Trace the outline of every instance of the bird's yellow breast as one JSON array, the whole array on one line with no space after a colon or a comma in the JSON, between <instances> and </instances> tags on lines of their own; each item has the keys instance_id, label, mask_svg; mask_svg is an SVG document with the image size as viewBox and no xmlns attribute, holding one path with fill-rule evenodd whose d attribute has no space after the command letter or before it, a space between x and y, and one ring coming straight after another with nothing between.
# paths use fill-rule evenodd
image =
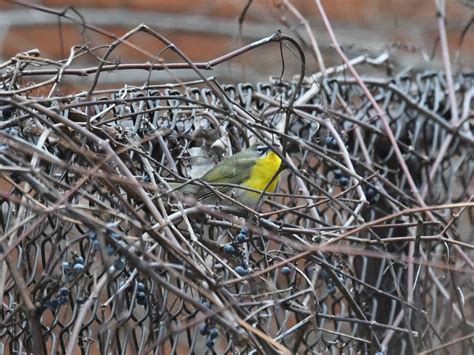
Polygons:
<instances>
[{"instance_id":1,"label":"bird's yellow breast","mask_svg":"<svg viewBox=\"0 0 474 355\"><path fill-rule=\"evenodd\" d=\"M262 191L266 188L269 182L273 179L273 180L266 190L266 191L270 192L274 191L278 182L278 176L275 176L279 168L281 163L281 159L273 151L269 151L266 155L256 160L255 165L251 168L250 176L247 180L243 182L243 185L247 187Z\"/></svg>"}]
</instances>

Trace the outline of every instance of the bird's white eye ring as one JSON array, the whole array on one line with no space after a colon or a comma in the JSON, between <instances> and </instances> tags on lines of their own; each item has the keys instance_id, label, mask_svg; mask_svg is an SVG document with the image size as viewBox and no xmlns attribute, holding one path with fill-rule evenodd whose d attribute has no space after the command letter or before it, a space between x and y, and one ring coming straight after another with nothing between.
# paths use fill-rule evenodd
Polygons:
<instances>
[{"instance_id":1,"label":"bird's white eye ring","mask_svg":"<svg viewBox=\"0 0 474 355\"><path fill-rule=\"evenodd\" d=\"M261 154L262 155L268 151L269 149L269 147L262 145L263 146L258 146L257 148L257 152Z\"/></svg>"}]
</instances>

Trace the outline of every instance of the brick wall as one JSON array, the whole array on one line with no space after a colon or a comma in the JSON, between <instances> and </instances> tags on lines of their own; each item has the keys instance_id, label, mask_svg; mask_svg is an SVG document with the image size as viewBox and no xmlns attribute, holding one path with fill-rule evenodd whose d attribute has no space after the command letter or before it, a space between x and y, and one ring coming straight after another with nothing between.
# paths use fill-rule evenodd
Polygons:
<instances>
[{"instance_id":1,"label":"brick wall","mask_svg":"<svg viewBox=\"0 0 474 355\"><path fill-rule=\"evenodd\" d=\"M69 1L47 0L39 3L57 10L72 4L83 16L87 23L95 25L119 36L140 23L148 24L168 38L178 46L194 61L206 61L270 34L279 29L307 38L306 32L297 19L277 0L254 0L250 7L240 37L237 19L246 5L248 0L197 0L189 1L167 0L73 0ZM351 56L367 53L374 54L388 47L402 67L410 65L420 68L440 68L440 51L430 63L422 53L431 53L438 34L434 1L428 0L335 0L322 2L340 40ZM40 49L42 57L56 59L65 58L71 45L87 43L92 46L110 43L111 39L88 30L82 35L81 27L66 20L58 28L58 18L54 15L43 13L2 1L0 15L0 58L2 62L19 52L34 48ZM278 45L270 45L252 52L242 57L220 66L212 73L223 80L242 81L266 80L269 75L279 75L281 64ZM314 2L310 0L296 0L292 2L310 22L328 65L338 64L339 60L332 49ZM448 34L453 59L457 53L460 34L474 12L457 1L447 1ZM467 33L454 69L472 69L474 54L474 28ZM149 56L122 45L111 57L112 61L118 59L124 63L149 61ZM130 39L133 43L156 55L162 51L163 47L156 39L144 34L140 34ZM134 80L143 81L147 73L121 73L106 77L112 83ZM296 74L297 62L288 54L286 63L289 74ZM308 50L308 71L318 71L317 63ZM161 54L166 61L181 61L169 50ZM81 59L81 64L87 66L97 62L90 56ZM155 80L168 80L169 76L157 72ZM194 73L183 72L183 78L194 78ZM61 48L61 37L64 44Z\"/></svg>"}]
</instances>

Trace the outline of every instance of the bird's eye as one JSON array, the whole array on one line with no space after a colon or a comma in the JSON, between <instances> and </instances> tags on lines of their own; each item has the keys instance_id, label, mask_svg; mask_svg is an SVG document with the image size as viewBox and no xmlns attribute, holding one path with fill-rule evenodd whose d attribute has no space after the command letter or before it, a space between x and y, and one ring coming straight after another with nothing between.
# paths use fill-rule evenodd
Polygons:
<instances>
[{"instance_id":1,"label":"bird's eye","mask_svg":"<svg viewBox=\"0 0 474 355\"><path fill-rule=\"evenodd\" d=\"M261 145L263 146L258 146L257 148L257 152L262 155L268 151L270 149L266 146Z\"/></svg>"}]
</instances>

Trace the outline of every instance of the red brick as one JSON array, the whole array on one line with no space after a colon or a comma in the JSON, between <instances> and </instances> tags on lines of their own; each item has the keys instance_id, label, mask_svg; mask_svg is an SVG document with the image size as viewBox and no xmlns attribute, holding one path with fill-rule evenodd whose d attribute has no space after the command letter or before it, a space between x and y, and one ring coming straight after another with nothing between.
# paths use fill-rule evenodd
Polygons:
<instances>
[{"instance_id":1,"label":"red brick","mask_svg":"<svg viewBox=\"0 0 474 355\"><path fill-rule=\"evenodd\" d=\"M82 7L91 7L98 8L96 7L114 8L118 8L125 7L127 1L105 0L71 0L67 1L61 0L43 0L42 2L44 6L55 7L63 7L67 6Z\"/></svg>"},{"instance_id":2,"label":"red brick","mask_svg":"<svg viewBox=\"0 0 474 355\"><path fill-rule=\"evenodd\" d=\"M461 52L461 56L468 56L472 65L472 61L474 58L474 32L470 31L465 35L462 43ZM450 52L451 59L453 59L459 49L460 36L460 32L457 30L449 31L448 29L447 36L447 40L451 47Z\"/></svg>"},{"instance_id":3,"label":"red brick","mask_svg":"<svg viewBox=\"0 0 474 355\"><path fill-rule=\"evenodd\" d=\"M44 25L33 28L28 26L18 26L10 29L5 38L2 49L5 57L10 57L19 52L34 48L40 49L41 56L53 59L59 59L63 57L60 46L59 28L55 25ZM232 43L230 38L220 35L184 32L161 32L191 58L199 61L211 59L227 52ZM65 25L62 29L65 51L65 55L68 55L70 46L84 43L85 39L92 42L91 46L113 43L113 39L104 36L87 30L85 37L81 36L79 27L74 25ZM151 53L158 54L164 46L159 40L150 35L143 33L138 33L129 39L129 41ZM125 45L121 45L113 53L110 58L120 56L126 59L134 59L143 61L150 60L141 53ZM117 26L103 28L107 31L113 33L117 36L121 36L130 29ZM182 61L172 54L171 50L167 50L163 57L176 61Z\"/></svg>"},{"instance_id":4,"label":"red brick","mask_svg":"<svg viewBox=\"0 0 474 355\"><path fill-rule=\"evenodd\" d=\"M8 9L13 7L15 5L11 5L13 4L7 2L1 1L0 4L0 9Z\"/></svg>"},{"instance_id":5,"label":"red brick","mask_svg":"<svg viewBox=\"0 0 474 355\"><path fill-rule=\"evenodd\" d=\"M160 12L182 13L206 15L211 16L234 17L239 16L248 0L201 0L187 1L165 0L158 1L154 0L131 0L127 2L131 8L143 10L154 10Z\"/></svg>"},{"instance_id":6,"label":"red brick","mask_svg":"<svg viewBox=\"0 0 474 355\"><path fill-rule=\"evenodd\" d=\"M19 26L11 27L4 39L2 51L5 57L10 57L20 52L35 48L40 49L42 57L53 59L61 59L60 39L58 26L54 25L43 25L39 26ZM66 56L69 52L69 47L73 45L83 43L84 40L80 34L80 30L79 26L63 25L62 30Z\"/></svg>"},{"instance_id":7,"label":"red brick","mask_svg":"<svg viewBox=\"0 0 474 355\"><path fill-rule=\"evenodd\" d=\"M189 57L194 61L199 61L208 60L227 52L232 40L225 36L220 35L185 32L159 32L163 35L177 46ZM128 41L152 54L159 55L167 61L178 62L183 62L180 58L169 49L163 52L165 45L156 38L151 35L144 33L138 33L128 39ZM121 45L113 52L109 58L113 58L119 56L125 60L133 60L142 62L152 60L148 57L138 51L125 45ZM104 28L108 31L120 36L130 29L118 27L110 27ZM112 39L102 40L102 44L107 43L111 43Z\"/></svg>"},{"instance_id":8,"label":"red brick","mask_svg":"<svg viewBox=\"0 0 474 355\"><path fill-rule=\"evenodd\" d=\"M385 22L389 25L394 24L398 21L413 21L414 24L420 24L419 20L424 24L428 22L435 23L436 19L436 7L434 2L430 1L406 0L336 0L329 2L323 2L324 9L330 20L337 21L351 21L350 25L369 23L379 24ZM457 22L458 18L464 14L467 8L463 7L458 1L448 1L446 8L448 18L453 19ZM319 13L313 1L306 2L311 4L304 16L319 18Z\"/></svg>"}]
</instances>

